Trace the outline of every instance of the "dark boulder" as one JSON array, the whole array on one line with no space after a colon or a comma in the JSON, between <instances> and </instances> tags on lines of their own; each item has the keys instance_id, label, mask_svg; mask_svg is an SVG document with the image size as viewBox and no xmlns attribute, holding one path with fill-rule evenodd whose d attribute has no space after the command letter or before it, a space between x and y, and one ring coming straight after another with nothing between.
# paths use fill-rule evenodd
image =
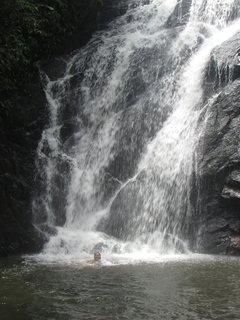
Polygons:
<instances>
[{"instance_id":1,"label":"dark boulder","mask_svg":"<svg viewBox=\"0 0 240 320\"><path fill-rule=\"evenodd\" d=\"M168 19L166 23L166 27L171 27L169 28L180 26L185 24L188 22L190 14L190 9L192 2L192 0L183 0L178 2L175 8L175 9Z\"/></svg>"},{"instance_id":2,"label":"dark boulder","mask_svg":"<svg viewBox=\"0 0 240 320\"><path fill-rule=\"evenodd\" d=\"M240 33L238 33L228 41L225 42L220 46L214 49L212 53L211 58L209 62L206 74L204 84L205 82L205 96L207 97L212 94L217 90L221 89L230 82L234 81L240 78L240 60L239 56L240 50Z\"/></svg>"},{"instance_id":3,"label":"dark boulder","mask_svg":"<svg viewBox=\"0 0 240 320\"><path fill-rule=\"evenodd\" d=\"M138 200L140 185L141 182L137 181L130 182L123 187L117 194L111 206L109 216L101 222L99 226L99 230L102 230L108 234L115 237L119 239L128 240L134 238L134 234L130 231L137 227L133 222L134 218L133 216L135 211L141 210L141 204Z\"/></svg>"},{"instance_id":4,"label":"dark boulder","mask_svg":"<svg viewBox=\"0 0 240 320\"><path fill-rule=\"evenodd\" d=\"M212 253L231 254L240 253L239 239L240 235L240 146L239 138L240 134L240 80L234 82L229 84L218 96L210 107L209 111L204 135L201 140L198 148L199 154L197 176L198 197L197 202L197 214L199 221L200 233L199 231L198 245L201 250Z\"/></svg>"},{"instance_id":5,"label":"dark boulder","mask_svg":"<svg viewBox=\"0 0 240 320\"><path fill-rule=\"evenodd\" d=\"M47 114L45 96L42 90L39 82L35 81L35 84L27 85L24 92L20 96L13 93L12 97L4 100L5 102L1 109L0 118L0 186L1 190L0 195L0 256L18 252L37 250L41 245L41 240L32 224L31 199L31 194L33 187L34 179L35 153L42 131L43 126L47 119Z\"/></svg>"},{"instance_id":6,"label":"dark boulder","mask_svg":"<svg viewBox=\"0 0 240 320\"><path fill-rule=\"evenodd\" d=\"M196 210L195 222L198 226L199 230L197 242L197 247L204 252L227 254L240 254L239 238L240 232L240 147L239 139L240 129L240 95L239 64L240 32L224 43L219 47L213 50L209 65L204 82L205 96L206 100L218 91L218 94L209 105L204 133L200 140L198 151L197 169L194 173L195 179L195 194L197 195L194 199Z\"/></svg>"}]
</instances>

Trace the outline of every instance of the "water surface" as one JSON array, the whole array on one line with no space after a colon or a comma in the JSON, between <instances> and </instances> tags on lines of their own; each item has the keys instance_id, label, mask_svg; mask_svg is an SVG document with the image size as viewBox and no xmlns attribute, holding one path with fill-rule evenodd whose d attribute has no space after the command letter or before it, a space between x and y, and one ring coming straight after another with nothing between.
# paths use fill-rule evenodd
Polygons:
<instances>
[{"instance_id":1,"label":"water surface","mask_svg":"<svg viewBox=\"0 0 240 320\"><path fill-rule=\"evenodd\" d=\"M240 319L240 258L201 256L194 256L177 258L173 256L156 263L145 263L105 266L98 268L87 268L77 263L43 263L24 260L20 258L0 259L0 320L31 319L95 319L99 320L114 319L175 319L190 320L199 319L203 320L220 319Z\"/></svg>"}]
</instances>

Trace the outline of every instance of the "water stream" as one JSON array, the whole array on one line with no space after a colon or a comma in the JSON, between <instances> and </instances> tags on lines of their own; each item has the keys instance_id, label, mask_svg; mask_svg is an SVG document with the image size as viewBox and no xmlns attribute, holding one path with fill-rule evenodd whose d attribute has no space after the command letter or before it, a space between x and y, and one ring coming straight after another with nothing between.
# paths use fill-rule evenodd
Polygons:
<instances>
[{"instance_id":1,"label":"water stream","mask_svg":"<svg viewBox=\"0 0 240 320\"><path fill-rule=\"evenodd\" d=\"M126 13L109 24L107 29L96 33L87 45L70 56L61 58L62 74L56 78L42 70L42 77L49 106L49 125L44 131L39 145L36 163L38 170L37 182L38 188L33 201L34 225L49 239L38 259L57 260L85 260L97 248L103 252L106 264L134 261L156 261L167 255L183 253L189 253L189 238L192 231L191 175L194 164L194 156L197 143L203 129L208 107L215 97L204 97L203 83L205 72L213 49L229 39L240 30L240 20L234 12L236 0L195 0L191 1L163 0L152 0L147 3L139 0L129 0L129 7ZM173 28L170 22L175 19L178 23Z\"/></svg>"}]
</instances>

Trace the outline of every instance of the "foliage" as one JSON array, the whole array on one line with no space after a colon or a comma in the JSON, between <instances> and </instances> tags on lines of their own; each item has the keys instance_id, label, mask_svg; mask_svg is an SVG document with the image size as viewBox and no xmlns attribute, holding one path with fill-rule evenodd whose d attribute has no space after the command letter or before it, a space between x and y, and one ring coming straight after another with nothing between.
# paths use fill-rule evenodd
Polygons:
<instances>
[{"instance_id":1,"label":"foliage","mask_svg":"<svg viewBox=\"0 0 240 320\"><path fill-rule=\"evenodd\" d=\"M15 0L1 0L0 7L0 93L18 88L24 83L31 80L35 69L34 65L38 60L43 59L57 52L64 40L76 30L81 28L81 24L96 4L96 0Z\"/></svg>"}]
</instances>

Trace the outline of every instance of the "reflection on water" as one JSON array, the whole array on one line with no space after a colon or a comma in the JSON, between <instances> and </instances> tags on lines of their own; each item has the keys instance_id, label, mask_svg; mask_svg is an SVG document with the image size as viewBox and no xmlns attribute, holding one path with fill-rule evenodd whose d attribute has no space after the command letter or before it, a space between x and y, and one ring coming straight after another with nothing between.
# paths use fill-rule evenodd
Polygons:
<instances>
[{"instance_id":1,"label":"reflection on water","mask_svg":"<svg viewBox=\"0 0 240 320\"><path fill-rule=\"evenodd\" d=\"M220 319L225 320L240 319L240 259L234 258L212 257L198 257L178 261L171 259L159 263L130 265L106 266L99 268L84 268L76 264L72 265L28 263L20 259L8 259L0 260L0 320L57 319L94 319L98 320L115 319L169 319L191 320L198 319L203 320Z\"/></svg>"}]
</instances>

